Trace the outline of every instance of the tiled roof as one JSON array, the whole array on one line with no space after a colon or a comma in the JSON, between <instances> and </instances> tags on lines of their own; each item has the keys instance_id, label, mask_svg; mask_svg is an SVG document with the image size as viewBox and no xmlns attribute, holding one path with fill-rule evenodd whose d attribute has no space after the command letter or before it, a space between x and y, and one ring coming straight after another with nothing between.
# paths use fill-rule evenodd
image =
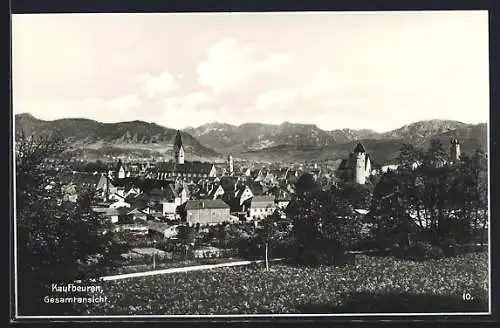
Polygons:
<instances>
[{"instance_id":1,"label":"tiled roof","mask_svg":"<svg viewBox=\"0 0 500 328\"><path fill-rule=\"evenodd\" d=\"M171 200L175 199L176 195L176 194L173 189L173 186L171 185L167 186L169 187L163 188L153 188L148 194L151 196L155 196L167 199L171 199Z\"/></svg>"},{"instance_id":2,"label":"tiled roof","mask_svg":"<svg viewBox=\"0 0 500 328\"><path fill-rule=\"evenodd\" d=\"M167 223L161 222L148 221L148 228L155 231L162 232L162 233L166 230L171 228L175 228L178 226L176 225L172 225Z\"/></svg>"},{"instance_id":3,"label":"tiled roof","mask_svg":"<svg viewBox=\"0 0 500 328\"><path fill-rule=\"evenodd\" d=\"M151 171L158 172L162 172L166 173L170 172L191 173L198 173L209 174L212 169L213 165L212 163L187 162L183 164L178 164L170 162L165 162L157 165L157 167Z\"/></svg>"},{"instance_id":4,"label":"tiled roof","mask_svg":"<svg viewBox=\"0 0 500 328\"><path fill-rule=\"evenodd\" d=\"M267 196L265 196L259 195L261 196L254 196L252 200L252 204L259 203L267 203L271 202L274 203L275 198L276 197L271 195Z\"/></svg>"},{"instance_id":5,"label":"tiled roof","mask_svg":"<svg viewBox=\"0 0 500 328\"><path fill-rule=\"evenodd\" d=\"M142 211L137 208L134 208L134 209L127 213L127 214L131 215L136 214L141 214L146 215L148 214Z\"/></svg>"},{"instance_id":6,"label":"tiled roof","mask_svg":"<svg viewBox=\"0 0 500 328\"><path fill-rule=\"evenodd\" d=\"M225 176L220 179L220 185L223 187L224 191L229 192L234 190L235 188L237 179L233 177L229 177Z\"/></svg>"},{"instance_id":7,"label":"tiled roof","mask_svg":"<svg viewBox=\"0 0 500 328\"><path fill-rule=\"evenodd\" d=\"M186 205L186 210L205 209L223 209L230 208L230 206L223 201L219 199L215 199L217 200L189 200Z\"/></svg>"},{"instance_id":8,"label":"tiled roof","mask_svg":"<svg viewBox=\"0 0 500 328\"><path fill-rule=\"evenodd\" d=\"M94 212L102 213L103 215L108 216L119 215L126 214L129 212L129 208L94 208Z\"/></svg>"}]
</instances>

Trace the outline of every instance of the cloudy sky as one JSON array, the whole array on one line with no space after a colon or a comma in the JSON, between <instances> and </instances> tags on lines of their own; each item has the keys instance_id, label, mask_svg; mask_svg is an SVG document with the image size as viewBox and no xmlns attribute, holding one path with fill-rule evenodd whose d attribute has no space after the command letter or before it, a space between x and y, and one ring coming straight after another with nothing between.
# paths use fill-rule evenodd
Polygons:
<instances>
[{"instance_id":1,"label":"cloudy sky","mask_svg":"<svg viewBox=\"0 0 500 328\"><path fill-rule=\"evenodd\" d=\"M183 128L215 121L236 124L247 122L281 123L285 121L316 124L323 129L350 128L369 128L382 132L423 119L451 119L469 123L487 122L489 112L488 20L486 11L452 12L383 12L256 14L104 14L13 15L13 100L15 113L28 112L39 118L49 120L66 117L83 117L105 122L143 120L174 128Z\"/></svg>"}]
</instances>

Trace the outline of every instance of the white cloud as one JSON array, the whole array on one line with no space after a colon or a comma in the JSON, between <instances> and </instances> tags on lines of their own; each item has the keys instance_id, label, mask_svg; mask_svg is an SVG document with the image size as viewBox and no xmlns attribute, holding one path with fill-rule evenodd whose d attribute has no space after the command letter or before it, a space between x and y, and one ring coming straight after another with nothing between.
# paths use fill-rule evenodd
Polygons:
<instances>
[{"instance_id":1,"label":"white cloud","mask_svg":"<svg viewBox=\"0 0 500 328\"><path fill-rule=\"evenodd\" d=\"M312 121L326 128L349 127L363 127L387 130L421 119L432 118L447 118L473 123L487 120L489 111L488 26L487 12L359 13L263 15L239 15L237 22L232 15L18 15L13 18L13 91L16 112L28 111L43 119L70 117L86 117L102 121L147 120L174 127L183 127L203 123L202 119L233 123L253 122ZM157 34L157 30L181 32ZM258 44L241 40L258 40ZM222 39L229 34L235 38Z\"/></svg>"},{"instance_id":2,"label":"white cloud","mask_svg":"<svg viewBox=\"0 0 500 328\"><path fill-rule=\"evenodd\" d=\"M179 79L181 78L173 76L170 72L165 71L160 74L155 76L148 73L143 73L133 78L131 81L141 83L143 86L143 91L147 97L153 98L158 96L162 96L176 90L180 88Z\"/></svg>"},{"instance_id":3,"label":"white cloud","mask_svg":"<svg viewBox=\"0 0 500 328\"><path fill-rule=\"evenodd\" d=\"M184 96L174 97L167 97L161 101L162 115L162 124L169 127L182 128L188 126L194 126L203 124L210 121L213 121L220 116L210 95L204 92L195 92Z\"/></svg>"},{"instance_id":4,"label":"white cloud","mask_svg":"<svg viewBox=\"0 0 500 328\"><path fill-rule=\"evenodd\" d=\"M256 100L253 108L259 112L274 111L281 111L293 108L296 104L299 94L297 90L291 89L274 89L263 92L259 95Z\"/></svg>"},{"instance_id":5,"label":"white cloud","mask_svg":"<svg viewBox=\"0 0 500 328\"><path fill-rule=\"evenodd\" d=\"M211 103L211 100L207 93L201 92L197 92L181 97L169 97L163 100L163 104L166 108L171 109L175 109L181 112L187 110L197 109L201 106Z\"/></svg>"},{"instance_id":6,"label":"white cloud","mask_svg":"<svg viewBox=\"0 0 500 328\"><path fill-rule=\"evenodd\" d=\"M182 128L188 126L196 126L213 121L220 116L209 95L203 92L197 92L181 97L171 97L167 98L162 101L162 124L169 127Z\"/></svg>"},{"instance_id":7,"label":"white cloud","mask_svg":"<svg viewBox=\"0 0 500 328\"><path fill-rule=\"evenodd\" d=\"M124 96L123 96L109 100L106 104L110 109L123 110L127 110L136 108L140 108L143 104L143 103L139 97L135 94L129 94Z\"/></svg>"},{"instance_id":8,"label":"white cloud","mask_svg":"<svg viewBox=\"0 0 500 328\"><path fill-rule=\"evenodd\" d=\"M209 87L216 93L221 93L242 87L253 78L266 73L272 73L278 71L284 67L290 60L289 56L285 54L268 54L258 45L254 43L244 43L234 39L224 39L212 45L209 49L207 58L198 65L196 69L199 75L199 82L202 86Z\"/></svg>"}]
</instances>

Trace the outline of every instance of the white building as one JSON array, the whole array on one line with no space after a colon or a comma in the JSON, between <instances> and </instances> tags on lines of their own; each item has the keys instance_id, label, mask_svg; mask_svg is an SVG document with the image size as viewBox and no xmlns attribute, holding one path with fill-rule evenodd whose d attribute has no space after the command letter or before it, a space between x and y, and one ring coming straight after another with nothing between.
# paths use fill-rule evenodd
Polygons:
<instances>
[{"instance_id":1,"label":"white building","mask_svg":"<svg viewBox=\"0 0 500 328\"><path fill-rule=\"evenodd\" d=\"M251 206L249 210L249 215L250 219L259 220L263 219L272 214L273 214L276 209L275 198L274 196L254 196L251 201Z\"/></svg>"}]
</instances>

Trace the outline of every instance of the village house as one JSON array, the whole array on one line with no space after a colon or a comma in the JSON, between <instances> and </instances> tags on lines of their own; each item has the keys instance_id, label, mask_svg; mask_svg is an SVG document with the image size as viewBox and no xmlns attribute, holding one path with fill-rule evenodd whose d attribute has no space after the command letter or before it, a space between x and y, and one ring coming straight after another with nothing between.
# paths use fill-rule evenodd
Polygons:
<instances>
[{"instance_id":1,"label":"village house","mask_svg":"<svg viewBox=\"0 0 500 328\"><path fill-rule=\"evenodd\" d=\"M174 237L178 234L178 225L173 225L166 223L150 221L148 221L148 233L151 237L155 237L158 239L166 239Z\"/></svg>"},{"instance_id":2,"label":"village house","mask_svg":"<svg viewBox=\"0 0 500 328\"><path fill-rule=\"evenodd\" d=\"M209 258L218 258L223 256L223 252L221 249L211 246L203 246L193 250L193 254L194 258L198 259Z\"/></svg>"},{"instance_id":3,"label":"village house","mask_svg":"<svg viewBox=\"0 0 500 328\"><path fill-rule=\"evenodd\" d=\"M96 189L98 191L100 191L100 197L103 199L108 199L111 194L114 194L118 192L118 187L113 184L109 176L103 175L101 175L100 179L97 184Z\"/></svg>"},{"instance_id":4,"label":"village house","mask_svg":"<svg viewBox=\"0 0 500 328\"><path fill-rule=\"evenodd\" d=\"M190 200L186 203L185 207L186 217L186 222L190 225L195 225L199 223L201 225L208 225L217 224L229 221L230 217L230 206L220 199L214 200Z\"/></svg>"},{"instance_id":5,"label":"village house","mask_svg":"<svg viewBox=\"0 0 500 328\"><path fill-rule=\"evenodd\" d=\"M137 208L135 208L128 212L127 215L131 221L146 221L148 216L149 215L145 212Z\"/></svg>"},{"instance_id":6,"label":"village house","mask_svg":"<svg viewBox=\"0 0 500 328\"><path fill-rule=\"evenodd\" d=\"M156 187L135 197L135 205L138 207L143 209L147 214L160 214L170 219L177 219L178 207L186 203L189 198L189 192L187 187L183 184L177 185L173 184L169 184L165 187L162 186Z\"/></svg>"},{"instance_id":7,"label":"village house","mask_svg":"<svg viewBox=\"0 0 500 328\"><path fill-rule=\"evenodd\" d=\"M143 236L148 234L148 228L147 224L143 221L137 221L139 222L121 224L119 227L119 231L126 231L138 236Z\"/></svg>"},{"instance_id":8,"label":"village house","mask_svg":"<svg viewBox=\"0 0 500 328\"><path fill-rule=\"evenodd\" d=\"M119 197L114 203L110 204L109 208L116 208L114 209L121 208L130 208L131 206L132 205L125 201L125 198L121 197ZM115 194L113 194L116 196L119 196Z\"/></svg>"},{"instance_id":9,"label":"village house","mask_svg":"<svg viewBox=\"0 0 500 328\"><path fill-rule=\"evenodd\" d=\"M249 187L243 184L238 183L239 179L235 177L222 177L216 188L215 184L212 190L209 194L209 199L221 199L230 206L230 212L239 215L246 215L246 212L250 205L250 201L254 194L252 192Z\"/></svg>"},{"instance_id":10,"label":"village house","mask_svg":"<svg viewBox=\"0 0 500 328\"><path fill-rule=\"evenodd\" d=\"M125 215L129 212L129 209L125 208L114 208L100 207L96 207L92 209L96 212L101 214L108 218L111 223L118 223L121 217Z\"/></svg>"},{"instance_id":11,"label":"village house","mask_svg":"<svg viewBox=\"0 0 500 328\"><path fill-rule=\"evenodd\" d=\"M260 220L274 213L276 209L277 205L275 203L275 196L254 196L251 201L251 206L249 210L249 218L255 220Z\"/></svg>"},{"instance_id":12,"label":"village house","mask_svg":"<svg viewBox=\"0 0 500 328\"><path fill-rule=\"evenodd\" d=\"M275 202L278 209L285 209L288 205L291 199L291 194L288 190L284 189L280 189L276 194Z\"/></svg>"},{"instance_id":13,"label":"village house","mask_svg":"<svg viewBox=\"0 0 500 328\"><path fill-rule=\"evenodd\" d=\"M187 162L180 164L175 163L171 162L164 162L159 164L153 169L148 170L147 178L159 180L168 180L174 178L190 178L194 180L202 178L209 178L216 177L217 173L215 165L211 163L191 162Z\"/></svg>"}]
</instances>

